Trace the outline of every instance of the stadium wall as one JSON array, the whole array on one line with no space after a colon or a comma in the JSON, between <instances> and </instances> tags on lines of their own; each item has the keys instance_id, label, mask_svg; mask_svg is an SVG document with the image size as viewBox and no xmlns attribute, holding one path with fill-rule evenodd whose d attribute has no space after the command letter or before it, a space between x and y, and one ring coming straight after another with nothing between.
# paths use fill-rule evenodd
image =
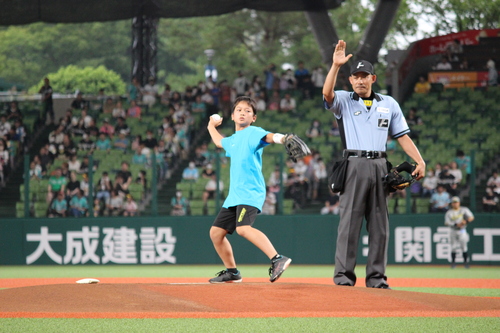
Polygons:
<instances>
[{"instance_id":1,"label":"stadium wall","mask_svg":"<svg viewBox=\"0 0 500 333\"><path fill-rule=\"evenodd\" d=\"M210 241L209 230L214 217L169 217L110 218L60 219L4 219L0 224L0 265L81 265L124 264L221 264ZM254 226L266 233L279 252L291 257L296 264L333 264L339 216L292 215L288 216L259 216ZM448 228L443 225L443 214L426 214L422 215L392 215L390 219L391 232L388 253L388 264L448 264L450 255ZM467 229L470 236L469 250L474 265L500 265L500 227L498 214L477 214L476 219ZM268 264L268 259L256 247L235 234L229 236L238 264ZM366 263L368 238L366 230L362 230L358 253L358 264Z\"/></svg>"}]
</instances>

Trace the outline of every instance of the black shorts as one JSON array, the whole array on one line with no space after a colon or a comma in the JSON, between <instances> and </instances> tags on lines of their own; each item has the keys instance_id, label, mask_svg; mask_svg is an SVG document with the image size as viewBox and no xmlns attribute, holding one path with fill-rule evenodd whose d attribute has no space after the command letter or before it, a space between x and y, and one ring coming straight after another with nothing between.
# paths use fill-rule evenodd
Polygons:
<instances>
[{"instance_id":1,"label":"black shorts","mask_svg":"<svg viewBox=\"0 0 500 333\"><path fill-rule=\"evenodd\" d=\"M230 234L234 232L237 226L252 226L254 222L259 211L256 207L245 205L240 205L227 208L221 208L212 226L223 228Z\"/></svg>"}]
</instances>

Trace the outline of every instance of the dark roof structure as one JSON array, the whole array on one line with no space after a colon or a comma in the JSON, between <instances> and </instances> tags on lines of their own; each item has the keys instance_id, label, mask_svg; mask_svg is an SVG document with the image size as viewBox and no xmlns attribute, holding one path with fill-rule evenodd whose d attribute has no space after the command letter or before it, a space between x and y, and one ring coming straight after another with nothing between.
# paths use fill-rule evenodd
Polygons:
<instances>
[{"instance_id":1,"label":"dark roof structure","mask_svg":"<svg viewBox=\"0 0 500 333\"><path fill-rule=\"evenodd\" d=\"M128 19L141 15L160 18L176 18L218 15L237 11L245 8L271 12L292 11L313 11L337 8L345 0L84 0L0 0L0 26L29 24L36 22L59 23L76 23L100 21L112 21Z\"/></svg>"}]
</instances>

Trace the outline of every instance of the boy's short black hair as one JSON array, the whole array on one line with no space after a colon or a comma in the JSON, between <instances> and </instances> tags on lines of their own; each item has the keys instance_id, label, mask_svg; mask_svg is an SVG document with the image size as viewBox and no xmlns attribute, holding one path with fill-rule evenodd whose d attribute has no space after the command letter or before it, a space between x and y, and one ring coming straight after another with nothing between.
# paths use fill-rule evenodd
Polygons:
<instances>
[{"instance_id":1,"label":"boy's short black hair","mask_svg":"<svg viewBox=\"0 0 500 333\"><path fill-rule=\"evenodd\" d=\"M240 102L244 102L248 103L251 107L253 111L254 115L257 115L257 106L255 101L252 97L248 96L241 96L237 98L236 99L234 103L233 102L232 113L233 113L235 109L235 108Z\"/></svg>"}]
</instances>

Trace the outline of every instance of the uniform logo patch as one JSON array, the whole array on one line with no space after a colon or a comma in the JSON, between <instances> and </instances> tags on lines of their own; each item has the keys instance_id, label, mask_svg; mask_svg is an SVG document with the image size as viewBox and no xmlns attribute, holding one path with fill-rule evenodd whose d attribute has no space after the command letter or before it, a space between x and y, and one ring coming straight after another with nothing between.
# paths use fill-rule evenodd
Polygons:
<instances>
[{"instance_id":1,"label":"uniform logo patch","mask_svg":"<svg viewBox=\"0 0 500 333\"><path fill-rule=\"evenodd\" d=\"M388 108L378 107L377 108L377 112L385 113L389 113L389 109Z\"/></svg>"},{"instance_id":2,"label":"uniform logo patch","mask_svg":"<svg viewBox=\"0 0 500 333\"><path fill-rule=\"evenodd\" d=\"M240 216L239 214L238 222L242 222L246 212L246 208L243 208L241 211Z\"/></svg>"},{"instance_id":3,"label":"uniform logo patch","mask_svg":"<svg viewBox=\"0 0 500 333\"><path fill-rule=\"evenodd\" d=\"M359 111L356 111L354 114L354 116L357 116L361 114L363 112Z\"/></svg>"},{"instance_id":4,"label":"uniform logo patch","mask_svg":"<svg viewBox=\"0 0 500 333\"><path fill-rule=\"evenodd\" d=\"M384 118L379 118L378 121L378 127L381 128L388 128L389 122L389 120Z\"/></svg>"}]
</instances>

